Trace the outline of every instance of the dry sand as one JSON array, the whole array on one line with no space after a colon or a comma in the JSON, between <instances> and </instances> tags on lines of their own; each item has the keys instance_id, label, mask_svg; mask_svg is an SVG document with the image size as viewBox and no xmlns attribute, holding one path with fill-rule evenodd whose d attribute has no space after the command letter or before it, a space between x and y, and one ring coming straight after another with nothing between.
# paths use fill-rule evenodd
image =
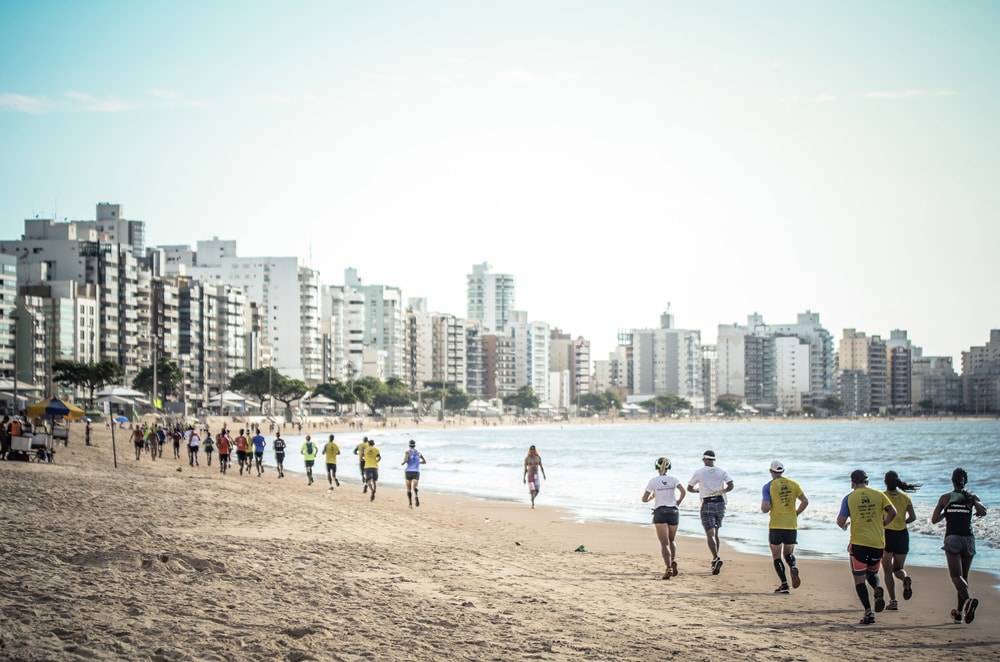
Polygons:
<instances>
[{"instance_id":1,"label":"dry sand","mask_svg":"<svg viewBox=\"0 0 1000 662\"><path fill-rule=\"evenodd\" d=\"M681 660L841 660L846 659L999 660L998 601L991 574L973 573L972 584L981 606L973 625L949 624L955 593L943 568L911 568L915 596L896 612L882 612L874 626L857 625L862 614L846 562L801 560L802 587L786 596L771 593L778 583L769 558L725 551L723 573L711 576L706 544L699 538L678 540L680 576L664 582L654 531L650 527L574 522L558 510L518 503L493 503L435 493L429 481L421 490L422 507L410 510L400 489L380 488L374 503L362 492L353 461L342 463L342 486L329 493L324 479L311 486L299 475L246 477L172 459L169 444L164 459L137 461L124 433L117 435L118 469L114 468L109 433L101 428L89 448L75 435L53 464L0 462L0 659L23 660Z\"/></svg>"}]
</instances>

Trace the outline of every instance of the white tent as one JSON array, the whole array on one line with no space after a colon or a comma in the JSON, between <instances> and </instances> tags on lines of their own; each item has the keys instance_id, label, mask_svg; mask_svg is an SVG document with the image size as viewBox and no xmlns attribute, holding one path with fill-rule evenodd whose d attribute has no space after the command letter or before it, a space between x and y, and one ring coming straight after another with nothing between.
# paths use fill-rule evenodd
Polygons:
<instances>
[{"instance_id":1,"label":"white tent","mask_svg":"<svg viewBox=\"0 0 1000 662\"><path fill-rule=\"evenodd\" d=\"M99 398L118 397L130 399L146 395L142 392L122 386L113 386L100 391L95 395Z\"/></svg>"},{"instance_id":2,"label":"white tent","mask_svg":"<svg viewBox=\"0 0 1000 662\"><path fill-rule=\"evenodd\" d=\"M228 405L232 405L234 403L240 404L246 401L245 397L238 393L230 391L225 391L210 398L209 402L213 403L225 401Z\"/></svg>"}]
</instances>

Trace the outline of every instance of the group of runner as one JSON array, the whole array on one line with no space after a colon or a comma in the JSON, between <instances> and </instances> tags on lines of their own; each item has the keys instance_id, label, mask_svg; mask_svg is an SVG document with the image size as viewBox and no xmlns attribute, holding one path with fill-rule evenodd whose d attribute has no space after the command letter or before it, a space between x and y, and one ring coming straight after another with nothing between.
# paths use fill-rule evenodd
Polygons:
<instances>
[{"instance_id":1,"label":"group of runner","mask_svg":"<svg viewBox=\"0 0 1000 662\"><path fill-rule=\"evenodd\" d=\"M843 497L836 524L845 530L850 529L849 558L855 589L865 611L860 625L875 623L875 612L899 610L895 579L901 581L903 600L909 600L913 594L912 579L905 571L905 560L909 550L908 524L917 519L909 494L921 486L903 481L895 471L885 473L885 492L868 487L868 474L859 468L850 475L852 491ZM643 503L654 500L653 521L666 569L661 578L667 580L678 575L675 538L679 522L679 507L689 491L701 496L700 515L712 558L711 571L714 576L720 573L723 563L719 555L719 530L724 519L726 506L725 494L733 490L734 482L728 472L717 466L715 452L707 449L702 456L703 466L694 472L685 489L677 478L668 474L672 464L667 456L658 458L654 464L658 475L649 480L641 499ZM972 516L985 517L987 510L978 497L966 489L968 474L963 468L956 468L952 475L952 491L941 495L931 517L931 523L946 522L944 546L950 576L957 593L957 607L949 613L954 623L973 623L979 602L969 594L968 577L975 551ZM769 466L770 480L762 486L761 512L769 514L769 544L775 570L780 582L774 593L785 594L802 584L794 553L797 540L798 516L808 507L809 501L799 484L786 476L784 464L776 459ZM884 588L879 578L880 568L884 574ZM884 601L887 588L889 601Z\"/></svg>"}]
</instances>

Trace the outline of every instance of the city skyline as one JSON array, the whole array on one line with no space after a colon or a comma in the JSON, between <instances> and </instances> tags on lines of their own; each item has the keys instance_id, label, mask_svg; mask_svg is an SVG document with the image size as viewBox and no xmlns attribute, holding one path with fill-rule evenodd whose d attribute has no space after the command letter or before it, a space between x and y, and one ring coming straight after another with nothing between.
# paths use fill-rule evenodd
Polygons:
<instances>
[{"instance_id":1,"label":"city skyline","mask_svg":"<svg viewBox=\"0 0 1000 662\"><path fill-rule=\"evenodd\" d=\"M884 337L901 328L926 355L954 356L986 342L999 323L991 285L999 281L996 172L1000 169L1000 139L990 130L998 109L996 74L1000 48L991 36L1000 11L993 3L842 3L828 7L788 3L509 3L495 7L451 2L291 3L277 7L188 2L143 6L103 1L76 6L46 1L0 7L0 136L0 226L6 239L20 237L25 218L92 219L97 202L122 203L126 218L146 221L147 244L191 244L213 237L236 240L240 255L299 256L332 284L351 266L368 282L399 286L405 297L426 297L429 309L465 316L465 277L482 261L517 278L516 308L591 342L593 360L606 359L620 329L655 327L668 303L679 328L698 330L710 345L719 324L744 323L752 312L777 325L811 309L837 340L845 327Z\"/></svg>"}]
</instances>

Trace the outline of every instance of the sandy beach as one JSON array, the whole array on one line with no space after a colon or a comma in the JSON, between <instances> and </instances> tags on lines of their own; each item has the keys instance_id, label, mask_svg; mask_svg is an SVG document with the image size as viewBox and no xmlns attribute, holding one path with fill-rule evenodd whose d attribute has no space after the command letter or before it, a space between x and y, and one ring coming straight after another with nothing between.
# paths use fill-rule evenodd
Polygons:
<instances>
[{"instance_id":1,"label":"sandy beach","mask_svg":"<svg viewBox=\"0 0 1000 662\"><path fill-rule=\"evenodd\" d=\"M408 509L405 492L383 486L374 502L362 493L354 461L341 462L341 487L329 492L324 479L309 487L304 476L220 474L216 463L192 468L165 446L165 458L137 460L124 432L116 436L118 467L114 468L110 432L99 427L89 448L76 433L67 448L59 447L55 463L0 462L0 609L0 660L512 660L839 660L843 659L1000 660L1000 636L996 632L998 601L993 575L974 572L970 583L981 604L974 624L953 625L947 617L956 599L941 556L941 568L910 568L915 596L896 612L881 612L875 625L858 626L862 611L844 561L800 561L803 586L788 595L773 595L777 580L768 557L724 552L724 571L712 577L705 540L690 537L678 540L680 576L664 582L654 531L649 527L573 521L558 510L519 503L494 503L435 493L431 483L421 485L421 508Z\"/></svg>"}]
</instances>

